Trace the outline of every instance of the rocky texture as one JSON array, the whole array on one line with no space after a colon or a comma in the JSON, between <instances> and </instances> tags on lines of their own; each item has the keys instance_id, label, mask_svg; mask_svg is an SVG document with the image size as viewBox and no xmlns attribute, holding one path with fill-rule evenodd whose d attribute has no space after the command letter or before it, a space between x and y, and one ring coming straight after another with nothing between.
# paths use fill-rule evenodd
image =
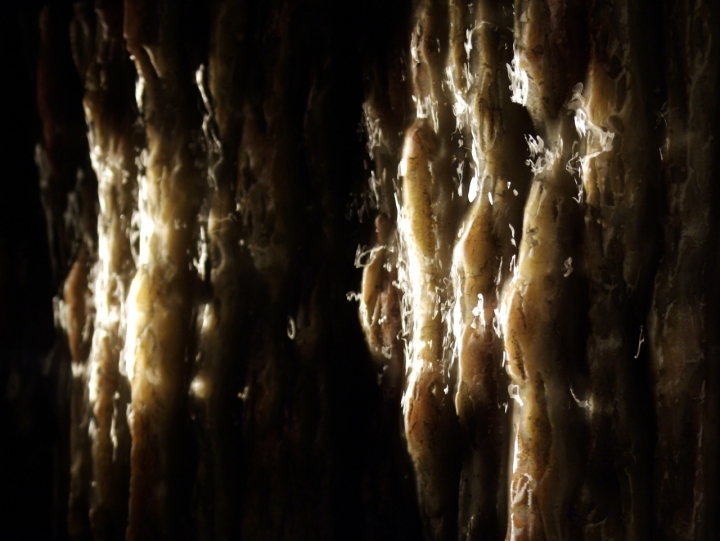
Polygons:
<instances>
[{"instance_id":1,"label":"rocky texture","mask_svg":"<svg viewBox=\"0 0 720 541\"><path fill-rule=\"evenodd\" d=\"M57 390L56 534L74 539L713 539L717 536L718 434L717 249L717 80L720 13L712 1L419 0L415 3L201 0L88 0L74 3L52 2L38 13L37 97L40 128L36 155L54 278L57 340L42 381ZM1 373L16 397L28 393L14 366ZM0 267L1 292L11 283Z\"/></svg>"}]
</instances>

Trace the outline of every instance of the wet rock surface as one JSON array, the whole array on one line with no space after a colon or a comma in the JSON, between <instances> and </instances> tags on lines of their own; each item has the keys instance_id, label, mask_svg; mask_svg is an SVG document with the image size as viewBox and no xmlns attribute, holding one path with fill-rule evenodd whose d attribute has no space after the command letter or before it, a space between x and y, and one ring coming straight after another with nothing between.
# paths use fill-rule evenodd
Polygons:
<instances>
[{"instance_id":1,"label":"wet rock surface","mask_svg":"<svg viewBox=\"0 0 720 541\"><path fill-rule=\"evenodd\" d=\"M19 104L5 130L20 134L7 151L17 167L6 183L8 213L0 224L1 424L3 493L17 496L0 526L0 537L75 539L438 539L577 540L716 539L718 531L719 318L717 164L720 7L711 1L422 0L406 2L87 0L7 4L8 44L20 43L18 56L7 50L9 72L19 74L7 101Z\"/></svg>"}]
</instances>

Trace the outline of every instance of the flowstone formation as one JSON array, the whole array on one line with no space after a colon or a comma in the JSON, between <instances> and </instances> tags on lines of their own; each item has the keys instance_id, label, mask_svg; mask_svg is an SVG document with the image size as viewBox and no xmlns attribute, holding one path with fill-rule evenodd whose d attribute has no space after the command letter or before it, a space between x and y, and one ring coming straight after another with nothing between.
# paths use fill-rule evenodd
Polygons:
<instances>
[{"instance_id":1,"label":"flowstone formation","mask_svg":"<svg viewBox=\"0 0 720 541\"><path fill-rule=\"evenodd\" d=\"M56 537L79 540L286 539L710 540L718 536L720 374L718 243L718 71L720 67L720 4L712 1L430 0L399 2L86 0L50 3L40 11L36 83L41 130L36 155L57 292L53 305L58 338L50 359L57 392Z\"/></svg>"},{"instance_id":2,"label":"flowstone formation","mask_svg":"<svg viewBox=\"0 0 720 541\"><path fill-rule=\"evenodd\" d=\"M371 346L381 324L392 319L403 341L406 378L403 403L405 433L416 476L425 536L436 539L709 539L717 527L711 511L716 491L717 404L707 391L717 384L714 338L708 331L716 317L707 302L714 290L712 232L714 162L710 155L718 120L712 93L717 84L717 49L710 43L719 13L711 4L665 3L660 17L641 2L427 2L417 5L410 42L409 85L417 120L408 123L389 200L397 231L390 239L380 234L365 274L364 291L387 289L386 280L373 269L385 252L398 254L386 263L404 307L399 318L389 305L363 303L361 314L374 310L374 319L361 318ZM379 107L365 107L376 114L369 125L383 125L388 114ZM378 160L376 178L387 179L385 162Z\"/></svg>"}]
</instances>

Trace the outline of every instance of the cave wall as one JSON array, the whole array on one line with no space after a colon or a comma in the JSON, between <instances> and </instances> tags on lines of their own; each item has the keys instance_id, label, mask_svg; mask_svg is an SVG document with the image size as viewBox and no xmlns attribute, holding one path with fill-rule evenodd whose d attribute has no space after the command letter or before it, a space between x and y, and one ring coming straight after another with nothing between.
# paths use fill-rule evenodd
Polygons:
<instances>
[{"instance_id":1,"label":"cave wall","mask_svg":"<svg viewBox=\"0 0 720 541\"><path fill-rule=\"evenodd\" d=\"M7 69L19 76L10 87L8 129L18 134L6 151L15 168L5 183L7 209L1 225L2 373L3 490L14 502L0 525L0 536L95 539L714 539L718 534L718 340L716 107L720 5L712 1L568 0L366 2L198 0L59 1L6 4Z\"/></svg>"}]
</instances>

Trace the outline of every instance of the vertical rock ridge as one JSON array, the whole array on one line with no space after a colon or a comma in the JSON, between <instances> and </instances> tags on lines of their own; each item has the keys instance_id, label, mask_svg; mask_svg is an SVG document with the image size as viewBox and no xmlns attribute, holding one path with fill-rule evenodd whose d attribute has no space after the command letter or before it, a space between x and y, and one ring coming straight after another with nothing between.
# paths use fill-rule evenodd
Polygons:
<instances>
[{"instance_id":1,"label":"vertical rock ridge","mask_svg":"<svg viewBox=\"0 0 720 541\"><path fill-rule=\"evenodd\" d=\"M98 180L98 246L97 259L92 271L93 279L92 288L95 305L95 330L90 351L88 393L95 431L93 438L93 490L90 518L94 537L98 539L123 539L125 535L128 502L130 437L126 414L130 400L130 389L120 360L125 340L126 319L125 302L135 268L132 241L135 232L131 221L137 202L137 152L143 140L136 126L138 115L134 95L135 71L127 56L122 35L122 4L118 2L99 2L94 6L97 13L78 13L74 22L77 28L74 43L86 52L84 77L86 92L84 102L92 165ZM94 27L94 32L82 31Z\"/></svg>"},{"instance_id":2,"label":"vertical rock ridge","mask_svg":"<svg viewBox=\"0 0 720 541\"><path fill-rule=\"evenodd\" d=\"M447 539L457 536L457 455L456 450L457 422L450 393L456 382L450 372L449 309L451 254L449 249L454 235L453 221L443 219L454 198L451 164L454 152L447 134L453 128L454 119L444 87L446 60L450 53L449 33L450 19L446 3L429 1L420 6L411 44L411 74L417 119L406 131L398 175L403 180L398 220L400 255L404 263L400 270L400 281L404 297L407 385L403 399L405 426L409 452L415 466L420 504L427 530L434 538Z\"/></svg>"},{"instance_id":3,"label":"vertical rock ridge","mask_svg":"<svg viewBox=\"0 0 720 541\"><path fill-rule=\"evenodd\" d=\"M71 372L69 389L59 389L59 406L68 408L69 436L59 454L62 459L67 456L69 475L67 504L60 504L59 509L67 509L67 529L74 538L87 539L91 536L88 509L90 504L92 474L91 439L92 423L88 401L88 360L94 325L94 301L89 284L97 246L95 205L97 198L97 185L90 164L80 99L75 103L72 98L82 96L81 87L77 79L77 71L82 69L77 49L73 50L68 26L73 10L46 6L40 13L40 39L37 70L38 110L42 127L42 144L36 147L36 162L39 168L41 192L48 226L48 238L55 279L61 286L54 300L55 324L63 330L66 340L55 347L56 360L64 364L66 354L70 362L62 368Z\"/></svg>"},{"instance_id":4,"label":"vertical rock ridge","mask_svg":"<svg viewBox=\"0 0 720 541\"><path fill-rule=\"evenodd\" d=\"M511 161L508 157L524 151L525 143L521 135L527 121L517 105L512 104L506 65L512 61L512 33L508 31L512 5L482 2L474 9L472 23L461 29L464 50L455 66L464 68L455 84L456 90L455 113L462 125L462 145L469 145L472 162L465 164L472 177L467 188L467 195L471 205L459 230L453 260L455 304L454 327L457 355L458 384L455 402L463 432L463 469L460 488L460 527L463 538L473 539L483 535L493 538L504 536L506 525L506 485L509 432L508 398L502 341L498 332L498 297L514 270L522 230L521 213L529 182L529 172L522 161Z\"/></svg>"},{"instance_id":5,"label":"vertical rock ridge","mask_svg":"<svg viewBox=\"0 0 720 541\"><path fill-rule=\"evenodd\" d=\"M193 241L205 180L198 145L200 123L189 60L183 52L180 29L183 7L173 2L155 3L139 0L125 3L124 32L128 50L134 57L139 77L145 86L141 97L147 140L145 169L138 179L138 216L140 233L137 269L128 293L127 328L124 357L132 392L130 423L132 442L128 539L180 539L189 537L189 476L184 462L190 457L177 452L179 448L190 449L186 404L189 379L188 352L194 298L192 285L197 279L192 266Z\"/></svg>"},{"instance_id":6,"label":"vertical rock ridge","mask_svg":"<svg viewBox=\"0 0 720 541\"><path fill-rule=\"evenodd\" d=\"M572 261L579 261L581 217L576 185L566 167L575 137L573 124L565 109L573 87L584 76L583 53L586 49L585 33L571 27L584 21L578 14L580 3L531 2L516 3L514 77L525 87L514 98L527 106L538 134L537 138L528 135L529 161L534 177L525 208L523 231L516 273L506 292L502 308L508 374L511 378L511 395L515 400L514 409L515 439L510 484L508 538L513 539L539 539L570 538L573 524L564 519L570 511L582 462L582 423L580 411L572 398L570 385L578 358L583 354L582 339L575 339L578 331L578 317L582 318L582 284L578 273L571 273ZM578 52L569 63L567 55L570 49ZM581 302L567 303L573 297Z\"/></svg>"}]
</instances>

